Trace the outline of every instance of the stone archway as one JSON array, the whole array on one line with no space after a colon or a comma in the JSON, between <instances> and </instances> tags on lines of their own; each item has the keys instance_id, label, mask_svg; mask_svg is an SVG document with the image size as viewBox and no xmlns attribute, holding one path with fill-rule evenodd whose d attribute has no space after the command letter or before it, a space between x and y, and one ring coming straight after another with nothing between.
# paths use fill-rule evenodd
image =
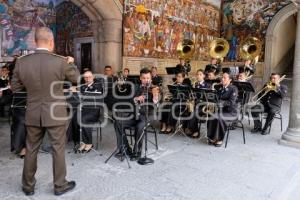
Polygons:
<instances>
[{"instance_id":1,"label":"stone archway","mask_svg":"<svg viewBox=\"0 0 300 200\"><path fill-rule=\"evenodd\" d=\"M105 65L111 65L116 70L122 67L122 15L121 11L123 6L117 4L120 3L115 0L70 0L77 6L92 20L95 45L95 60L96 66L93 66L93 70L97 73L102 72Z\"/></svg>"},{"instance_id":2,"label":"stone archway","mask_svg":"<svg viewBox=\"0 0 300 200\"><path fill-rule=\"evenodd\" d=\"M264 73L263 82L266 82L269 78L270 75L272 71L272 67L275 65L274 62L276 54L277 48L275 48L275 45L279 39L280 38L277 38L275 33L277 32L281 24L285 22L285 20L296 13L297 13L297 8L295 4L291 3L279 11L273 18L268 27L266 35L265 56L265 66Z\"/></svg>"}]
</instances>

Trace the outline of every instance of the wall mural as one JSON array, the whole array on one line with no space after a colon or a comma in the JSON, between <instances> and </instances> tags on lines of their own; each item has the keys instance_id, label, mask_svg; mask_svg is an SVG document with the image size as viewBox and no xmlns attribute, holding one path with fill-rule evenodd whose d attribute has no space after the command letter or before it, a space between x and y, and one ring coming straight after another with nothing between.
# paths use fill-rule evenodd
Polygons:
<instances>
[{"instance_id":1,"label":"wall mural","mask_svg":"<svg viewBox=\"0 0 300 200\"><path fill-rule=\"evenodd\" d=\"M93 36L92 27L92 23L86 14L82 12L81 8L70 2L66 1L59 4L56 8L56 22L57 27L56 32L57 30L56 45L56 53L63 55L73 55L74 46L73 42L74 38L88 37Z\"/></svg>"},{"instance_id":2,"label":"wall mural","mask_svg":"<svg viewBox=\"0 0 300 200\"><path fill-rule=\"evenodd\" d=\"M270 22L278 11L291 2L288 0L283 1L281 0L250 0L252 1L244 0L222 0L222 12L223 10L222 22L221 35L229 41L230 45L230 51L227 57L227 61L233 61L240 60L238 54L238 46L243 40L249 36L254 36L258 38L262 41L264 51L265 37L268 26ZM264 52L263 50L260 57L260 61L264 61Z\"/></svg>"},{"instance_id":3,"label":"wall mural","mask_svg":"<svg viewBox=\"0 0 300 200\"><path fill-rule=\"evenodd\" d=\"M128 0L124 2L124 31L123 50L124 56L133 57L169 58L175 59L178 58L176 50L177 44L184 39L191 39L196 41L196 50L194 59L199 60L208 60L208 45L210 41L219 36L220 32L220 0L136 0Z\"/></svg>"},{"instance_id":4,"label":"wall mural","mask_svg":"<svg viewBox=\"0 0 300 200\"><path fill-rule=\"evenodd\" d=\"M0 24L2 40L1 56L11 56L15 54L19 54L20 50L29 50L35 48L34 37L34 32L36 27L43 26L48 26L55 30L55 1L51 0L0 0Z\"/></svg>"}]
</instances>

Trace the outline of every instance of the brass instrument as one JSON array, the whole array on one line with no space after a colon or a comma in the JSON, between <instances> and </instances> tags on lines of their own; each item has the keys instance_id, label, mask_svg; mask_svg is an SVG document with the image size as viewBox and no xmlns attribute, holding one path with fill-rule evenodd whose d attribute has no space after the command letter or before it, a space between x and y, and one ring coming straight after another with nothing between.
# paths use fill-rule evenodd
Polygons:
<instances>
[{"instance_id":1,"label":"brass instrument","mask_svg":"<svg viewBox=\"0 0 300 200\"><path fill-rule=\"evenodd\" d=\"M213 40L212 40L209 45L209 53L210 57L217 59L222 63L224 56L225 58L229 51L229 46L230 48L228 41L222 38L217 38Z\"/></svg>"},{"instance_id":2,"label":"brass instrument","mask_svg":"<svg viewBox=\"0 0 300 200\"><path fill-rule=\"evenodd\" d=\"M117 81L117 85L116 85L119 92L121 93L125 93L127 90L126 86L125 88L124 86L125 82L126 82L124 77L123 75L123 71L119 71L117 74L117 79L118 77Z\"/></svg>"},{"instance_id":3,"label":"brass instrument","mask_svg":"<svg viewBox=\"0 0 300 200\"><path fill-rule=\"evenodd\" d=\"M221 83L213 83L211 86L211 90L216 90L216 88L215 87L223 84Z\"/></svg>"},{"instance_id":4,"label":"brass instrument","mask_svg":"<svg viewBox=\"0 0 300 200\"><path fill-rule=\"evenodd\" d=\"M260 40L255 37L247 37L241 44L239 50L240 57L244 60L251 60L251 62L254 66L257 63L262 49L262 44ZM253 75L250 74L250 72L247 72L246 75L246 80L247 80L251 79Z\"/></svg>"},{"instance_id":5,"label":"brass instrument","mask_svg":"<svg viewBox=\"0 0 300 200\"><path fill-rule=\"evenodd\" d=\"M178 43L177 48L177 53L179 54L179 58L184 60L188 62L189 62L192 57L193 57L195 50L195 45L193 41L188 39L184 39L182 42Z\"/></svg>"},{"instance_id":6,"label":"brass instrument","mask_svg":"<svg viewBox=\"0 0 300 200\"><path fill-rule=\"evenodd\" d=\"M216 106L216 104L215 103L207 102L207 104L202 108L202 112L207 115L210 115L216 112L217 111Z\"/></svg>"},{"instance_id":7,"label":"brass instrument","mask_svg":"<svg viewBox=\"0 0 300 200\"><path fill-rule=\"evenodd\" d=\"M266 95L271 91L273 91L277 90L278 85L277 85L274 83L270 81L269 81L267 85L254 95L251 100L253 104L258 102ZM278 83L279 83L283 80L285 79L286 75L284 75L279 79ZM258 97L260 93L261 93L264 92L260 97Z\"/></svg>"}]
</instances>

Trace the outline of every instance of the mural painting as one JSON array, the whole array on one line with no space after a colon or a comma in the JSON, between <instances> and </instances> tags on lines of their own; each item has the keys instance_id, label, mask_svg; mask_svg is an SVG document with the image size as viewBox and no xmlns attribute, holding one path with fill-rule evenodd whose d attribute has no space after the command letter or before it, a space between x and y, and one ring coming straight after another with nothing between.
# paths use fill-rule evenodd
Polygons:
<instances>
[{"instance_id":1,"label":"mural painting","mask_svg":"<svg viewBox=\"0 0 300 200\"><path fill-rule=\"evenodd\" d=\"M48 26L55 30L55 1L50 0L44 1L46 0L0 0L0 24L2 40L2 47L1 56L12 56L19 53L23 50L30 50L35 48L34 36L34 32L36 27L43 26Z\"/></svg>"},{"instance_id":2,"label":"mural painting","mask_svg":"<svg viewBox=\"0 0 300 200\"><path fill-rule=\"evenodd\" d=\"M123 48L123 53L125 57L139 57L162 58L178 59L176 48L178 43L185 39L190 39L195 41L195 48L196 50L194 58L196 60L209 60L208 49L209 42L220 35L220 0L170 0L166 1L162 0L128 0L124 2L124 24L123 29L124 33Z\"/></svg>"},{"instance_id":3,"label":"mural painting","mask_svg":"<svg viewBox=\"0 0 300 200\"><path fill-rule=\"evenodd\" d=\"M256 37L261 40L264 48L266 31L270 22L279 10L291 3L289 0L282 1L282 0L224 0L222 2L222 14L223 12L222 21L221 36L225 38L229 41L230 45L230 51L227 57L227 61L241 61L238 54L238 44L242 43L244 39L250 36ZM264 61L264 51L261 51L260 61Z\"/></svg>"}]
</instances>

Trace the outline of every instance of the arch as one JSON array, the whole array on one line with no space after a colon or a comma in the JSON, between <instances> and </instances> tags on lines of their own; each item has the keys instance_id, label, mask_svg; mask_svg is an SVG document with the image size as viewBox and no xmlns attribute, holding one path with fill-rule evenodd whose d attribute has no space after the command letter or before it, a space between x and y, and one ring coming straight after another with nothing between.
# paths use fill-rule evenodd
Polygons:
<instances>
[{"instance_id":1,"label":"arch","mask_svg":"<svg viewBox=\"0 0 300 200\"><path fill-rule=\"evenodd\" d=\"M93 55L95 60L93 63L97 63L96 64L93 69L96 72L102 72L103 66L107 65L111 65L117 68L121 68L122 56L122 14L121 10L123 9L121 4L115 0L69 0L76 5L91 19L93 26L94 39L95 51Z\"/></svg>"},{"instance_id":2,"label":"arch","mask_svg":"<svg viewBox=\"0 0 300 200\"><path fill-rule=\"evenodd\" d=\"M274 48L275 44L277 41L277 39L274 33L275 33L283 22L292 15L297 13L297 8L295 4L291 3L280 10L273 18L268 27L266 34L265 56L265 63L264 76L263 78L264 82L268 80L269 76L271 73L272 67L274 64L274 57L276 54L276 48Z\"/></svg>"}]
</instances>

